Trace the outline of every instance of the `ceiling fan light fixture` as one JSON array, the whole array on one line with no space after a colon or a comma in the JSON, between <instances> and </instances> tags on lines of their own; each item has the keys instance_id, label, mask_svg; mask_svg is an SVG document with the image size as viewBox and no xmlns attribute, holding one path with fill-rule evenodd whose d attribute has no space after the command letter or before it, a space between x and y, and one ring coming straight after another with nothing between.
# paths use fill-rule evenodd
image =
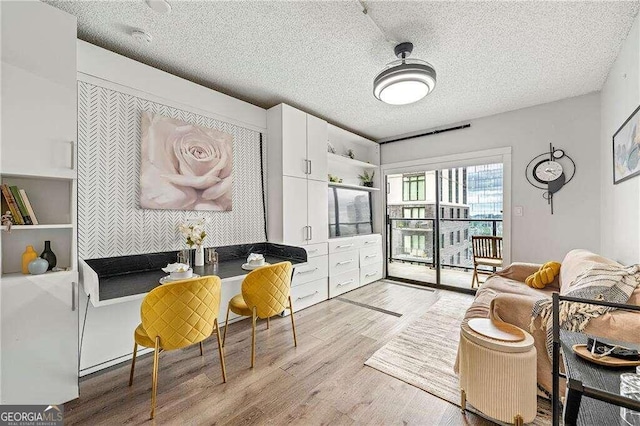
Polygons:
<instances>
[{"instance_id":1,"label":"ceiling fan light fixture","mask_svg":"<svg viewBox=\"0 0 640 426\"><path fill-rule=\"evenodd\" d=\"M399 59L390 63L374 78L373 91L375 97L383 102L393 105L403 105L413 103L418 101L426 96L435 89L436 81L436 70L427 62L415 59L405 59L411 53L413 46L411 43L402 43L395 47L395 52Z\"/></svg>"}]
</instances>

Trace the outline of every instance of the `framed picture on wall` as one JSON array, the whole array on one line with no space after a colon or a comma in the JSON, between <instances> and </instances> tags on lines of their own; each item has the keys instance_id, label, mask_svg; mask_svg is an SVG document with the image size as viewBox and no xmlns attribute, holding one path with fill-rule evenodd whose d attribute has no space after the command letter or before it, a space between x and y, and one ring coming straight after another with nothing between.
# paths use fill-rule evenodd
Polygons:
<instances>
[{"instance_id":1,"label":"framed picture on wall","mask_svg":"<svg viewBox=\"0 0 640 426\"><path fill-rule=\"evenodd\" d=\"M613 183L617 184L634 177L640 175L640 105L622 125L613 136Z\"/></svg>"},{"instance_id":2,"label":"framed picture on wall","mask_svg":"<svg viewBox=\"0 0 640 426\"><path fill-rule=\"evenodd\" d=\"M142 138L141 143L140 206L144 209L232 211L233 137L227 133L150 112L143 112L141 119Z\"/></svg>"}]
</instances>

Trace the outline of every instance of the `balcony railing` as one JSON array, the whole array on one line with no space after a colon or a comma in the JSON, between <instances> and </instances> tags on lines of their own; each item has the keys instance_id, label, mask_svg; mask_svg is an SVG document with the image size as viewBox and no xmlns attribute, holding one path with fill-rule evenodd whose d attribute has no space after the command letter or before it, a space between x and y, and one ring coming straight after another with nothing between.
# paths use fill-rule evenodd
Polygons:
<instances>
[{"instance_id":1,"label":"balcony railing","mask_svg":"<svg viewBox=\"0 0 640 426\"><path fill-rule=\"evenodd\" d=\"M388 218L388 235L389 241L388 258L390 262L406 262L436 267L436 240L434 232L436 228L436 219ZM473 259L471 241L471 237L475 235L502 236L503 226L503 219L442 218L440 222L439 231L441 239L444 234L444 241L439 242L441 266L469 270L473 269ZM417 248L412 246L408 252L404 242L406 236L411 236L413 242L416 235L418 242ZM420 236L424 236L424 245L420 246ZM467 256L461 256L465 249ZM452 263L450 253L454 253ZM461 254L459 261L457 254Z\"/></svg>"}]
</instances>

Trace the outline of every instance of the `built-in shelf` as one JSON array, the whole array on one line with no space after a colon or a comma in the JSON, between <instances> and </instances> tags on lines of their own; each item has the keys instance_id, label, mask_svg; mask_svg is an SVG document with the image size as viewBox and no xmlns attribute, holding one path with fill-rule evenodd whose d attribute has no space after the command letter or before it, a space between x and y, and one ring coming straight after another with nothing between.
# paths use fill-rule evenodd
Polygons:
<instances>
[{"instance_id":1,"label":"built-in shelf","mask_svg":"<svg viewBox=\"0 0 640 426\"><path fill-rule=\"evenodd\" d=\"M75 271L59 271L55 272L49 271L44 274L35 275L27 274L22 274L21 272L4 274L0 275L0 281L5 282L9 282L13 280L23 280L26 278L33 280L40 280L45 281L54 277L61 277L66 274L67 275L75 274Z\"/></svg>"},{"instance_id":2,"label":"built-in shelf","mask_svg":"<svg viewBox=\"0 0 640 426\"><path fill-rule=\"evenodd\" d=\"M367 187L359 185L347 184L342 183L328 182L328 186L333 187L359 190L370 191L377 191L381 190L379 188L371 187Z\"/></svg>"},{"instance_id":3,"label":"built-in shelf","mask_svg":"<svg viewBox=\"0 0 640 426\"><path fill-rule=\"evenodd\" d=\"M374 164L368 163L358 160L352 159L348 157L336 154L329 153L327 153L329 162L347 164L354 167L367 168L377 169L379 166Z\"/></svg>"},{"instance_id":4,"label":"built-in shelf","mask_svg":"<svg viewBox=\"0 0 640 426\"><path fill-rule=\"evenodd\" d=\"M72 229L74 224L40 224L36 225L11 225L11 231L18 230L32 230L55 229ZM1 225L0 230L7 231L7 227Z\"/></svg>"}]
</instances>

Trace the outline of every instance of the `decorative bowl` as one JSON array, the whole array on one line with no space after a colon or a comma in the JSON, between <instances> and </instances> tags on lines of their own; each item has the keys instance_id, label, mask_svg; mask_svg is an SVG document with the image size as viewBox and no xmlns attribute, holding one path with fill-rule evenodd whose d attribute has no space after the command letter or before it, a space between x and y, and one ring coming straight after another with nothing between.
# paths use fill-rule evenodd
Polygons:
<instances>
[{"instance_id":1,"label":"decorative bowl","mask_svg":"<svg viewBox=\"0 0 640 426\"><path fill-rule=\"evenodd\" d=\"M192 278L193 274L193 270L191 268L186 271L175 271L170 273L170 279L173 280L179 280Z\"/></svg>"}]
</instances>

